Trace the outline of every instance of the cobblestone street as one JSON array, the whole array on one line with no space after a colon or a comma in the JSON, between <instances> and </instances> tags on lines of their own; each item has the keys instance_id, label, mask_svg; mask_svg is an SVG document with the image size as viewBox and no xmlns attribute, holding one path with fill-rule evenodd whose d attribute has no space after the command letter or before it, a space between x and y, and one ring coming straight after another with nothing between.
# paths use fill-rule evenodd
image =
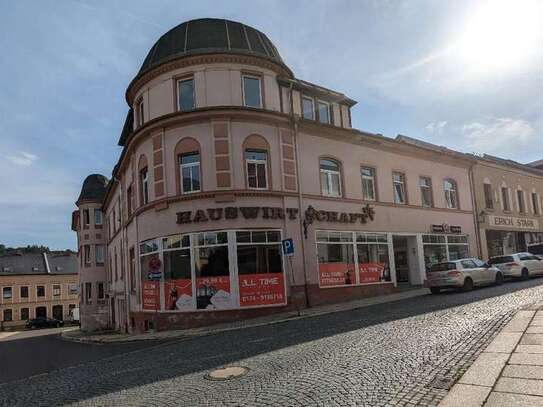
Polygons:
<instances>
[{"instance_id":1,"label":"cobblestone street","mask_svg":"<svg viewBox=\"0 0 543 407\"><path fill-rule=\"evenodd\" d=\"M53 405L75 403L86 406L166 406L218 405L223 406L306 406L353 405L384 406L437 405L452 385L465 371L498 331L518 309L543 302L543 278L524 282L515 282L465 293L447 293L435 296L430 295L354 310L261 327L220 333L188 340L165 343L95 361L0 385L0 404L7 406ZM211 370L226 364L237 364L250 368L248 375L228 381L210 381L203 377Z\"/></svg>"}]
</instances>

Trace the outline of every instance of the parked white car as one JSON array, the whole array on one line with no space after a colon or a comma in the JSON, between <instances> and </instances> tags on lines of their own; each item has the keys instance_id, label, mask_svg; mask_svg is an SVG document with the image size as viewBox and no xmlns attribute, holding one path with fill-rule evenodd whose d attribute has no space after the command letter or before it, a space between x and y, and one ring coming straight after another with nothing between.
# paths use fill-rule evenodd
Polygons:
<instances>
[{"instance_id":1,"label":"parked white car","mask_svg":"<svg viewBox=\"0 0 543 407\"><path fill-rule=\"evenodd\" d=\"M536 275L543 275L543 261L536 255L526 252L522 252L509 255L491 257L488 263L500 269L505 277L526 279Z\"/></svg>"},{"instance_id":2,"label":"parked white car","mask_svg":"<svg viewBox=\"0 0 543 407\"><path fill-rule=\"evenodd\" d=\"M475 286L481 286L493 284L502 284L504 275L498 268L491 266L479 259L475 258L467 258L457 260L439 263L432 265L427 272L427 284L433 294L437 294L443 289L453 288L465 291L470 291Z\"/></svg>"}]
</instances>

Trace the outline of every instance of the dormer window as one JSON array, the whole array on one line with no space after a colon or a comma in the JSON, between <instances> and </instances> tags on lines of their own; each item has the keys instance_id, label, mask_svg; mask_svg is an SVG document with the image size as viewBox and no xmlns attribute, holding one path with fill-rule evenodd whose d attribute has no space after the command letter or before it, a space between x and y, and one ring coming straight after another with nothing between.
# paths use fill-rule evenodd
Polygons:
<instances>
[{"instance_id":1,"label":"dormer window","mask_svg":"<svg viewBox=\"0 0 543 407\"><path fill-rule=\"evenodd\" d=\"M243 75L242 79L243 85L242 89L243 91L243 102L244 106L248 107L257 108L262 108L261 78L257 76L249 75Z\"/></svg>"},{"instance_id":2,"label":"dormer window","mask_svg":"<svg viewBox=\"0 0 543 407\"><path fill-rule=\"evenodd\" d=\"M313 120L315 119L314 103L313 99L309 97L303 96L302 99L302 115L304 119Z\"/></svg>"},{"instance_id":3,"label":"dormer window","mask_svg":"<svg viewBox=\"0 0 543 407\"><path fill-rule=\"evenodd\" d=\"M189 111L195 108L194 80L194 79L194 77L182 79L177 82L178 100L178 111Z\"/></svg>"},{"instance_id":4,"label":"dormer window","mask_svg":"<svg viewBox=\"0 0 543 407\"><path fill-rule=\"evenodd\" d=\"M330 124L330 106L328 103L319 100L317 104L318 106L318 122L326 124Z\"/></svg>"}]
</instances>

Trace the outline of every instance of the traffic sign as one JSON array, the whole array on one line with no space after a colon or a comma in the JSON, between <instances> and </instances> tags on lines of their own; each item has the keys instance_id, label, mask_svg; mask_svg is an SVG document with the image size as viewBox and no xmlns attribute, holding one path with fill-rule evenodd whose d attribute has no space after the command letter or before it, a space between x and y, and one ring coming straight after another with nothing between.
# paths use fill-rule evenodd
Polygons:
<instances>
[{"instance_id":1,"label":"traffic sign","mask_svg":"<svg viewBox=\"0 0 543 407\"><path fill-rule=\"evenodd\" d=\"M292 256L294 253L294 249L293 240L290 238L282 240L281 245L282 243L282 251L284 256Z\"/></svg>"}]
</instances>

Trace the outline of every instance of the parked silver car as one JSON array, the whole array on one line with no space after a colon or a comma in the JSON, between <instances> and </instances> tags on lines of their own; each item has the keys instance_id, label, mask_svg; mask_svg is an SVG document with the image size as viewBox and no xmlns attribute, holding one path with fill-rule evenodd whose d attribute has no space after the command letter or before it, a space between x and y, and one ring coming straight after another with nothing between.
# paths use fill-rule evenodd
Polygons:
<instances>
[{"instance_id":1,"label":"parked silver car","mask_svg":"<svg viewBox=\"0 0 543 407\"><path fill-rule=\"evenodd\" d=\"M475 286L480 286L494 284L502 284L503 280L503 274L499 269L488 264L479 259L473 258L466 258L457 260L439 263L432 265L427 272L427 284L430 290L433 294L437 294L443 289L452 288L461 289L464 291L470 291Z\"/></svg>"},{"instance_id":2,"label":"parked silver car","mask_svg":"<svg viewBox=\"0 0 543 407\"><path fill-rule=\"evenodd\" d=\"M505 277L527 279L535 275L543 275L543 261L536 255L526 252L522 252L509 255L491 257L488 263L500 269L504 276Z\"/></svg>"}]
</instances>

